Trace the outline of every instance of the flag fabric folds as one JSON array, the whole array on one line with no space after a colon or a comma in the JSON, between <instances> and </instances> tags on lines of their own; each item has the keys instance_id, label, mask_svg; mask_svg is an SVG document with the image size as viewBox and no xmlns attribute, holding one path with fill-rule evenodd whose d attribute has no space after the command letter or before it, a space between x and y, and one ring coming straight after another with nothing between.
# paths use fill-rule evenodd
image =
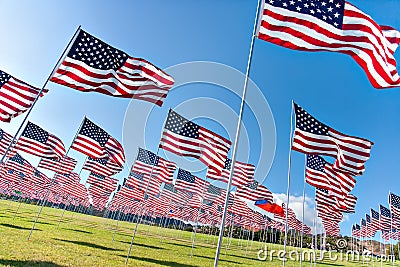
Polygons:
<instances>
[{"instance_id":1,"label":"flag fabric folds","mask_svg":"<svg viewBox=\"0 0 400 267\"><path fill-rule=\"evenodd\" d=\"M115 162L110 158L103 158L97 159L89 157L88 157L83 166L82 169L90 171L97 174L107 176L111 176L118 173L122 171L122 167Z\"/></svg>"},{"instance_id":2,"label":"flag fabric folds","mask_svg":"<svg viewBox=\"0 0 400 267\"><path fill-rule=\"evenodd\" d=\"M156 178L162 182L168 183L172 183L174 173L176 169L176 164L173 162L164 159L158 156L154 153L148 150L141 148L139 148L137 157L132 169L133 172L143 173L149 177L152 172L152 176Z\"/></svg>"},{"instance_id":3,"label":"flag fabric folds","mask_svg":"<svg viewBox=\"0 0 400 267\"><path fill-rule=\"evenodd\" d=\"M32 86L10 75L5 72L0 70L0 121L6 122L10 122L12 118L17 116L28 110L32 105L40 92L39 88L32 87ZM45 88L40 95L42 98L44 94L49 91Z\"/></svg>"},{"instance_id":4,"label":"flag fabric folds","mask_svg":"<svg viewBox=\"0 0 400 267\"><path fill-rule=\"evenodd\" d=\"M273 200L273 196L272 194L267 188L260 184L256 181L255 180L252 184L238 188L236 192L236 197L241 197L252 201L261 200L266 200L272 202Z\"/></svg>"},{"instance_id":5,"label":"flag fabric folds","mask_svg":"<svg viewBox=\"0 0 400 267\"><path fill-rule=\"evenodd\" d=\"M255 202L255 206L259 207L264 210L271 213L279 215L282 217L284 217L284 213L285 214L283 209L281 206L271 202L267 200L258 200L256 201Z\"/></svg>"},{"instance_id":6,"label":"flag fabric folds","mask_svg":"<svg viewBox=\"0 0 400 267\"><path fill-rule=\"evenodd\" d=\"M251 164L244 163L237 161L235 161L232 180L232 186L242 186L247 185L253 182L254 180L255 166ZM206 176L208 178L228 183L231 169L232 161L231 159L227 158L225 162L225 165L220 175L213 169L208 169Z\"/></svg>"},{"instance_id":7,"label":"flag fabric folds","mask_svg":"<svg viewBox=\"0 0 400 267\"><path fill-rule=\"evenodd\" d=\"M380 26L369 16L347 1L341 0L321 1L303 0L300 5L289 3L285 1L273 1L265 0L259 26L258 38L290 49L306 51L328 51L341 53L349 55L356 61L365 72L374 88L384 88L400 86L400 78L397 70L394 55L400 41L400 32L388 26Z\"/></svg>"},{"instance_id":8,"label":"flag fabric folds","mask_svg":"<svg viewBox=\"0 0 400 267\"><path fill-rule=\"evenodd\" d=\"M13 138L13 136L5 132L4 130L0 129L0 154L4 154L7 149Z\"/></svg>"},{"instance_id":9,"label":"flag fabric folds","mask_svg":"<svg viewBox=\"0 0 400 267\"><path fill-rule=\"evenodd\" d=\"M38 168L41 168L53 171L57 173L65 174L69 173L73 171L77 163L77 160L76 160L71 157L67 156L60 160L58 160L50 158L42 158L38 164Z\"/></svg>"},{"instance_id":10,"label":"flag fabric folds","mask_svg":"<svg viewBox=\"0 0 400 267\"><path fill-rule=\"evenodd\" d=\"M198 194L201 196L205 189L206 184L205 180L202 179L193 175L188 171L181 169L178 170L177 178L175 184L175 188L181 190L189 192L194 194Z\"/></svg>"},{"instance_id":11,"label":"flag fabric folds","mask_svg":"<svg viewBox=\"0 0 400 267\"><path fill-rule=\"evenodd\" d=\"M181 156L187 156L197 158L205 164L211 169L214 169L217 173L221 173L222 169L224 168L231 142L223 137L184 118L172 110L170 110L166 121L159 146L161 148Z\"/></svg>"},{"instance_id":12,"label":"flag fabric folds","mask_svg":"<svg viewBox=\"0 0 400 267\"><path fill-rule=\"evenodd\" d=\"M117 97L132 98L147 101L161 106L174 82L173 78L159 68L144 59L131 57L124 52L111 46L97 38L82 30L81 29L64 60L53 76L50 81L81 91L88 92L97 92Z\"/></svg>"},{"instance_id":13,"label":"flag fabric folds","mask_svg":"<svg viewBox=\"0 0 400 267\"><path fill-rule=\"evenodd\" d=\"M333 167L344 172L348 172L354 175L361 175L365 169L364 163L369 159L371 148L374 143L365 139L346 135L335 130L317 120L294 102L294 107L296 118L296 126L293 138L293 142L292 149L307 154L319 154L333 157L336 159Z\"/></svg>"},{"instance_id":14,"label":"flag fabric folds","mask_svg":"<svg viewBox=\"0 0 400 267\"><path fill-rule=\"evenodd\" d=\"M110 158L114 160L119 166L123 166L125 159L124 151L122 146L116 139L111 136L104 130L85 117L81 127L79 131L72 144L71 148L93 158Z\"/></svg>"},{"instance_id":15,"label":"flag fabric folds","mask_svg":"<svg viewBox=\"0 0 400 267\"><path fill-rule=\"evenodd\" d=\"M60 159L65 156L66 152L63 142L59 138L54 135L49 133L40 127L35 124L28 122L17 143L15 149L37 156L45 158L51 158Z\"/></svg>"}]
</instances>

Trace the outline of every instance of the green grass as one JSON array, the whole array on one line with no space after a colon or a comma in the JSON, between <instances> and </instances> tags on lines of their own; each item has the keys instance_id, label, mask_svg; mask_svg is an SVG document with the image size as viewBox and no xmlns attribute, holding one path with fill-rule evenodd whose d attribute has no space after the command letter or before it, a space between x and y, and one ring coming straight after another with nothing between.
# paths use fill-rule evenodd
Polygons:
<instances>
[{"instance_id":1,"label":"green grass","mask_svg":"<svg viewBox=\"0 0 400 267\"><path fill-rule=\"evenodd\" d=\"M0 266L125 266L125 260L133 232L134 224L120 221L114 237L116 221L77 213L66 212L57 231L57 225L63 210L45 207L30 240L26 240L39 207L34 205L22 204L14 219L13 218L19 204L15 202L1 200L0 205ZM128 266L176 266L180 267L199 266L213 266L217 237L209 235L197 234L197 239L193 257L190 257L191 247L191 232L139 225ZM257 253L263 244L256 242L249 242L232 239L230 249L226 251L226 242L222 246L219 266L282 266L282 262L275 258L273 262L257 260ZM322 262L318 262L317 266L361 266L363 262L331 261L326 260ZM267 249L283 249L280 245L267 244ZM299 266L299 262L289 261L286 266ZM388 263L383 263L383 266L393 266ZM372 262L362 266L373 266ZM302 266L310 266L309 261ZM374 266L380 266L380 263L375 262ZM225 238L225 242L229 239ZM398 262L396 266L400 266Z\"/></svg>"}]
</instances>

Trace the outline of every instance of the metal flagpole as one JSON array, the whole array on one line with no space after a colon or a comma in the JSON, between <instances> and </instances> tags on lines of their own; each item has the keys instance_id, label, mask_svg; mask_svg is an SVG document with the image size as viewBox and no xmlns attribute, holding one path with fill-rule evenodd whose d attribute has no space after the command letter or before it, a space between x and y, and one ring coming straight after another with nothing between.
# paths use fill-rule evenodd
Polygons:
<instances>
[{"instance_id":1,"label":"metal flagpole","mask_svg":"<svg viewBox=\"0 0 400 267\"><path fill-rule=\"evenodd\" d=\"M2 158L0 164L3 163L15 140L17 136L21 130L32 110L46 86L50 79L53 75L56 70L63 59L65 58L67 50L69 49L75 39L76 39L81 28L81 25L79 25L73 36L64 50L53 69L38 93L34 101L29 109L26 114L17 131L13 137L7 148L4 153Z\"/></svg>"},{"instance_id":2,"label":"metal flagpole","mask_svg":"<svg viewBox=\"0 0 400 267\"><path fill-rule=\"evenodd\" d=\"M390 213L390 217L391 221L389 238L390 247L392 256L393 256L392 260L392 264L394 267L394 251L393 242L390 241L391 237L392 239L393 229L393 215L391 205L392 207L391 200L391 193L389 190L389 203Z\"/></svg>"},{"instance_id":3,"label":"metal flagpole","mask_svg":"<svg viewBox=\"0 0 400 267\"><path fill-rule=\"evenodd\" d=\"M198 224L198 222L200 214L201 209L203 205L204 199L204 194L206 182L207 178L206 177L203 183L202 189L201 200L200 205L198 209L198 212L195 224L195 227L193 227L192 238L192 242L190 256L192 259L194 247L194 244L196 240L196 235Z\"/></svg>"},{"instance_id":4,"label":"metal flagpole","mask_svg":"<svg viewBox=\"0 0 400 267\"><path fill-rule=\"evenodd\" d=\"M303 191L302 216L302 226L300 242L301 242L300 247L300 267L302 267L302 255L303 243L304 227L305 209L305 197L306 179L306 173L304 168L304 180ZM306 169L307 161L307 157L305 154L305 167Z\"/></svg>"},{"instance_id":5,"label":"metal flagpole","mask_svg":"<svg viewBox=\"0 0 400 267\"><path fill-rule=\"evenodd\" d=\"M262 2L261 0L258 0L258 4L257 6L252 37L251 41L249 54L246 73L242 97L237 126L235 139L233 147L231 166L230 170L230 174L226 191L226 195L225 199L224 210L221 221L220 230L216 251L214 263L214 267L218 267L219 256L222 243L227 210L228 206L229 194L231 188L234 166L236 161L237 145L239 139L241 124L243 113L248 82L252 56L253 52L254 43L256 35L258 21L260 10L260 6Z\"/></svg>"}]
</instances>

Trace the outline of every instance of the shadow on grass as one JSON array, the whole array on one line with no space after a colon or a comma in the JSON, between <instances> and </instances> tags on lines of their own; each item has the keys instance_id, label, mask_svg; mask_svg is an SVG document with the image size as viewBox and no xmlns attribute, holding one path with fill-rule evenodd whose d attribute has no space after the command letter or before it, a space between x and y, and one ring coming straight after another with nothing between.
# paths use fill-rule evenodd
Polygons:
<instances>
[{"instance_id":1,"label":"shadow on grass","mask_svg":"<svg viewBox=\"0 0 400 267\"><path fill-rule=\"evenodd\" d=\"M37 221L36 224L51 225L56 225L53 223L43 222ZM34 223L34 221L33 220L29 220L26 222Z\"/></svg>"},{"instance_id":2,"label":"shadow on grass","mask_svg":"<svg viewBox=\"0 0 400 267\"><path fill-rule=\"evenodd\" d=\"M62 230L66 230L71 231L82 233L89 234L93 234L92 232L76 229L74 229L62 228Z\"/></svg>"},{"instance_id":3,"label":"shadow on grass","mask_svg":"<svg viewBox=\"0 0 400 267\"><path fill-rule=\"evenodd\" d=\"M332 266L346 266L342 264L337 264L333 263L323 262L317 261L316 263L317 265Z\"/></svg>"},{"instance_id":4,"label":"shadow on grass","mask_svg":"<svg viewBox=\"0 0 400 267\"><path fill-rule=\"evenodd\" d=\"M99 245L92 243L81 241L68 240L53 238L54 240L71 243L78 245L89 247L97 249L99 249L107 251L121 251L123 250L117 249L116 249Z\"/></svg>"},{"instance_id":5,"label":"shadow on grass","mask_svg":"<svg viewBox=\"0 0 400 267\"><path fill-rule=\"evenodd\" d=\"M219 259L220 262L224 262L237 264L241 264L243 263L238 263L238 262L225 259L221 259L221 256ZM193 257L203 258L213 260L213 262L215 258L214 257L206 256L193 255Z\"/></svg>"},{"instance_id":6,"label":"shadow on grass","mask_svg":"<svg viewBox=\"0 0 400 267\"><path fill-rule=\"evenodd\" d=\"M151 249L163 249L165 248L155 246L147 245L143 244L133 243L133 246L143 247ZM121 241L117 240L117 242L128 244L129 244L130 246L131 242L125 241Z\"/></svg>"},{"instance_id":7,"label":"shadow on grass","mask_svg":"<svg viewBox=\"0 0 400 267\"><path fill-rule=\"evenodd\" d=\"M23 227L15 225L5 223L1 223L0 226L2 226L15 229L22 230L31 230L31 228ZM43 230L37 229L33 229L36 231L41 231Z\"/></svg>"},{"instance_id":8,"label":"shadow on grass","mask_svg":"<svg viewBox=\"0 0 400 267\"><path fill-rule=\"evenodd\" d=\"M167 244L177 246L186 247L191 248L193 246L190 244L181 244L177 243L165 242ZM197 244L196 245L195 243L194 248L200 248L198 247L206 248L210 248L210 247Z\"/></svg>"},{"instance_id":9,"label":"shadow on grass","mask_svg":"<svg viewBox=\"0 0 400 267\"><path fill-rule=\"evenodd\" d=\"M166 261L149 258L133 256L132 255L128 258L131 259L132 259L149 263L153 263L158 265L161 266L165 266L182 267L191 267L194 265L183 264L175 262L170 261ZM125 259L126 259L126 255L119 255L122 257Z\"/></svg>"},{"instance_id":10,"label":"shadow on grass","mask_svg":"<svg viewBox=\"0 0 400 267\"><path fill-rule=\"evenodd\" d=\"M60 267L63 265L59 265L51 262L41 261L32 261L26 260L28 261L18 260L8 260L0 259L0 265L9 266L33 266L52 267Z\"/></svg>"}]
</instances>

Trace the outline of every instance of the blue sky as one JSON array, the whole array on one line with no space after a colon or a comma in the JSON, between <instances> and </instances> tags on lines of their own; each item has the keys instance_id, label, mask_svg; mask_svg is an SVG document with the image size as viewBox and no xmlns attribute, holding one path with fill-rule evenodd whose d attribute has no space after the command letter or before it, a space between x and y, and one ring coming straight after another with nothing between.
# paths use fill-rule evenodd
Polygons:
<instances>
[{"instance_id":1,"label":"blue sky","mask_svg":"<svg viewBox=\"0 0 400 267\"><path fill-rule=\"evenodd\" d=\"M246 70L248 53L257 1L253 0L215 1L150 1L29 1L8 1L0 0L2 33L0 69L38 87L43 84L78 25L90 33L133 56L144 58L162 68L169 68L178 64L195 61L208 61L226 65L242 73ZM342 225L342 233L348 234L352 223L358 222L371 207L377 209L379 203L387 204L388 190L400 194L397 169L399 142L400 89L376 90L370 84L364 72L349 56L332 53L309 53L290 50L256 39L250 77L261 91L265 99L252 97L244 115L246 137L242 142L249 140L249 146L239 151L238 159L258 165L256 177L273 192L279 194L286 194L289 145L291 101L295 101L318 119L341 132L369 139L375 143L364 175L357 178L357 184L353 192L359 199L356 210ZM147 103L116 98L94 93L83 93L51 83L47 87L50 91L36 106L29 119L61 138L68 148L85 114L119 140L124 139L124 146L127 153L129 168L136 151L135 120L143 120L144 112L153 106ZM157 147L163 123L169 108L175 108L203 125L233 140L236 121L231 115L239 111L240 98L217 85L206 83L189 83L174 89L168 97L162 108L153 107L144 132L147 147L154 151ZM355 0L351 2L371 16L379 24L392 26L400 30L400 0ZM304 155L293 151L291 172L292 176L291 195L298 196L302 194L304 171ZM195 161L187 160L178 162L201 177L205 173ZM10 133L15 133L24 116L20 116L9 124L1 122L0 127ZM78 170L86 157L72 150L70 155L79 160ZM257 124L257 117L266 118L268 128ZM307 185L307 196L314 197L313 189ZM38 163L38 158L26 156L34 165ZM127 169L116 177L122 179L127 173ZM397 51L395 59L400 60L400 55ZM194 104L190 100L202 98ZM240 79L236 86L242 86ZM227 121L222 120L229 113ZM176 159L171 154L164 155ZM252 113L249 107L255 107Z\"/></svg>"}]
</instances>

